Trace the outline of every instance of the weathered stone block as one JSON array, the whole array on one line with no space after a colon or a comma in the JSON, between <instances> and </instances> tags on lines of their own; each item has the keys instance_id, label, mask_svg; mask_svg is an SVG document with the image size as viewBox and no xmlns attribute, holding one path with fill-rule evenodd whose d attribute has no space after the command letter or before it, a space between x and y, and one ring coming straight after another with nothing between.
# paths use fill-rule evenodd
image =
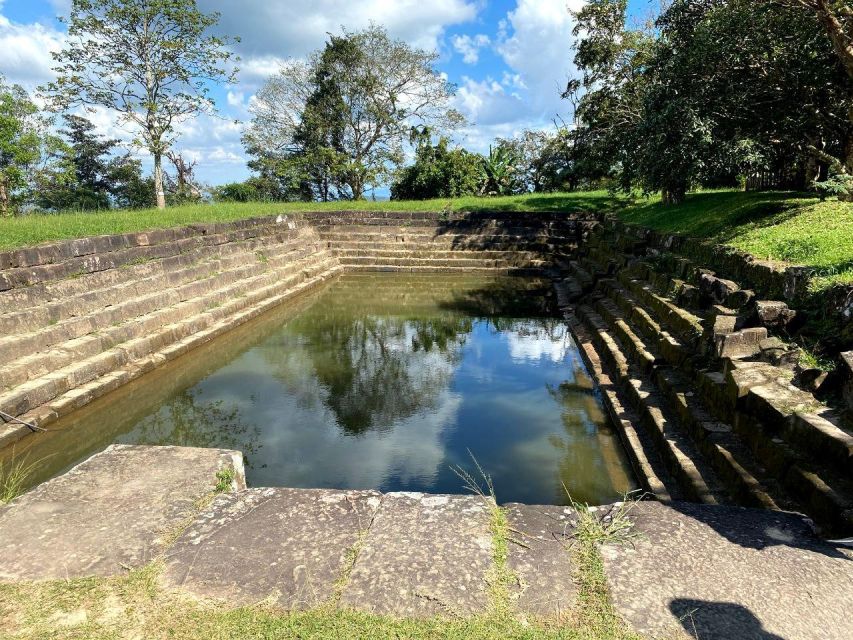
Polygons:
<instances>
[{"instance_id":1,"label":"weathered stone block","mask_svg":"<svg viewBox=\"0 0 853 640\"><path fill-rule=\"evenodd\" d=\"M615 611L637 631L653 637L674 637L673 632L679 629L699 638L767 638L845 640L853 636L853 619L846 613L853 608L853 591L849 588L853 577L853 554L817 538L802 515L763 510L681 503L663 504L644 501L629 514L639 538L630 545L607 544L602 549L605 572Z\"/></svg>"},{"instance_id":2,"label":"weathered stone block","mask_svg":"<svg viewBox=\"0 0 853 640\"><path fill-rule=\"evenodd\" d=\"M66 579L94 575L121 575L130 567L141 567L162 552L169 537L193 514L197 501L212 492L217 483L216 472L229 467L234 473L234 489L245 488L242 455L238 452L215 449L114 445L77 466L67 473L47 482L0 508L0 580Z\"/></svg>"},{"instance_id":3,"label":"weathered stone block","mask_svg":"<svg viewBox=\"0 0 853 640\"><path fill-rule=\"evenodd\" d=\"M761 341L767 338L767 328L759 327L761 328L749 328L733 333L717 336L715 345L717 357L724 358L737 358L752 357L760 354L760 345Z\"/></svg>"},{"instance_id":4,"label":"weathered stone block","mask_svg":"<svg viewBox=\"0 0 853 640\"><path fill-rule=\"evenodd\" d=\"M853 409L853 350L839 354L839 365L838 372L841 382L842 396L850 409Z\"/></svg>"},{"instance_id":5,"label":"weathered stone block","mask_svg":"<svg viewBox=\"0 0 853 640\"><path fill-rule=\"evenodd\" d=\"M717 277L709 272L705 271L700 273L698 282L700 291L706 299L718 304L723 303L728 296L739 290L739 286L735 282Z\"/></svg>"},{"instance_id":6,"label":"weathered stone block","mask_svg":"<svg viewBox=\"0 0 853 640\"><path fill-rule=\"evenodd\" d=\"M784 329L793 321L796 316L796 311L790 309L786 303L779 301L759 301L755 302L753 313L755 321L759 324L770 329L780 330Z\"/></svg>"}]
</instances>

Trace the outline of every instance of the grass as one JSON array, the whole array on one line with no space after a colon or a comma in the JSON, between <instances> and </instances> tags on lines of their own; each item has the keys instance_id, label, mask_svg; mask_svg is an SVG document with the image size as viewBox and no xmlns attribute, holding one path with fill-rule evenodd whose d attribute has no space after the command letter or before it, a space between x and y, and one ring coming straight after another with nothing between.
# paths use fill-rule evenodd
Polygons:
<instances>
[{"instance_id":1,"label":"grass","mask_svg":"<svg viewBox=\"0 0 853 640\"><path fill-rule=\"evenodd\" d=\"M664 231L681 233L695 237L705 238L743 250L761 259L800 264L815 268L818 275L813 285L818 291L836 283L853 283L853 204L833 200L821 202L816 198L801 194L781 192L746 193L731 191L712 191L689 195L685 203L678 207L666 207L657 199L635 201L622 208L620 215L626 221Z\"/></svg>"},{"instance_id":2,"label":"grass","mask_svg":"<svg viewBox=\"0 0 853 640\"><path fill-rule=\"evenodd\" d=\"M205 204L172 207L162 211L156 209L70 213L50 215L29 215L12 218L0 218L0 251L50 241L96 235L115 234L181 226L196 223L227 222L251 217L311 211L393 210L412 211L578 211L601 210L609 205L607 192L598 192L542 194L489 198L473 197L419 201L347 201L324 203L227 203Z\"/></svg>"},{"instance_id":3,"label":"grass","mask_svg":"<svg viewBox=\"0 0 853 640\"><path fill-rule=\"evenodd\" d=\"M37 466L38 462L28 463L26 457L21 459L16 458L13 452L10 458L4 462L0 462L0 505L10 502L17 497L22 494L29 485L29 480Z\"/></svg>"},{"instance_id":4,"label":"grass","mask_svg":"<svg viewBox=\"0 0 853 640\"><path fill-rule=\"evenodd\" d=\"M614 211L627 221L664 231L681 233L733 246L763 259L797 263L816 268L819 275L814 285L819 290L835 283L853 283L853 204L831 200L823 203L808 195L785 192L708 191L688 195L686 202L678 207L667 207L657 198L614 198L605 191L541 194L488 198L473 197L419 201L303 203L225 203L184 206L159 210L115 211L26 216L0 219L0 250L77 237L149 230L205 222L225 222L249 217L301 212L367 210L507 212L529 213L544 212L589 212Z\"/></svg>"}]
</instances>

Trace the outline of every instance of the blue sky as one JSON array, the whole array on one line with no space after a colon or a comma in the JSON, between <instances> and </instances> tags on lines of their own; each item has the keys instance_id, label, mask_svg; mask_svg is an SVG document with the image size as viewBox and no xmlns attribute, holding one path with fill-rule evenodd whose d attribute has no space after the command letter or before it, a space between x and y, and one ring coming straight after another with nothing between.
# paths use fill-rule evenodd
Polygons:
<instances>
[{"instance_id":1,"label":"blue sky","mask_svg":"<svg viewBox=\"0 0 853 640\"><path fill-rule=\"evenodd\" d=\"M197 161L197 175L211 185L245 178L248 174L240 141L242 123L250 118L248 107L253 95L284 58L304 56L323 45L327 32L337 32L342 25L354 30L372 21L386 26L391 34L419 47L440 52L439 70L460 87L454 102L472 124L455 135L456 143L483 152L495 136L511 136L526 128L548 128L555 118L570 118L569 105L558 94L574 71L571 64L572 20L566 8L580 8L582 0L197 0L201 10L221 12L220 31L243 38L236 51L242 59L239 83L216 90L216 98L222 118L205 117L182 124L178 150ZM31 90L51 77L50 52L63 46L64 27L56 18L67 13L72 0L0 0L0 73ZM104 134L130 141L131 133L118 127L111 113L100 111L89 115ZM644 16L659 4L659 0L631 0L631 15Z\"/></svg>"}]
</instances>

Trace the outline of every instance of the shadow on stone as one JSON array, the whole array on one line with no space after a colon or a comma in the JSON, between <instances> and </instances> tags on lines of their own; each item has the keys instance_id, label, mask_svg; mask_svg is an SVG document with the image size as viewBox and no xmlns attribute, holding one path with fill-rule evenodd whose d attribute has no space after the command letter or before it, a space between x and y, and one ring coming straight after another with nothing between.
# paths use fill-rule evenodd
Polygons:
<instances>
[{"instance_id":1,"label":"shadow on stone","mask_svg":"<svg viewBox=\"0 0 853 640\"><path fill-rule=\"evenodd\" d=\"M832 558L850 561L852 557L832 544L817 537L809 521L805 516L795 513L759 510L740 507L723 506L715 507L684 502L673 502L666 506L709 527L732 543L745 548L760 550L776 546L785 546L800 549Z\"/></svg>"},{"instance_id":2,"label":"shadow on stone","mask_svg":"<svg viewBox=\"0 0 853 640\"><path fill-rule=\"evenodd\" d=\"M759 619L747 608L738 604L726 602L713 602L689 599L675 599L670 604L670 609L690 636L699 640L786 640L780 636L766 630Z\"/></svg>"}]
</instances>

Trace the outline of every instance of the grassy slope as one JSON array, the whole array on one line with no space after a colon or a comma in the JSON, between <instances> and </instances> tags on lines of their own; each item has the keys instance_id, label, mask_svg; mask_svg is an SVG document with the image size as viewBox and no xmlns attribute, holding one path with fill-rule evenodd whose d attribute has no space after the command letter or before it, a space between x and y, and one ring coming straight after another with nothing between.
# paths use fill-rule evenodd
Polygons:
<instances>
[{"instance_id":1,"label":"grassy slope","mask_svg":"<svg viewBox=\"0 0 853 640\"><path fill-rule=\"evenodd\" d=\"M834 201L820 202L815 198L789 193L747 193L720 191L690 195L685 204L677 208L666 207L653 200L636 202L622 210L623 219L640 225L707 238L742 249L761 259L786 261L815 267L821 276L815 284L821 288L837 282L853 283L853 204Z\"/></svg>"},{"instance_id":2,"label":"grassy slope","mask_svg":"<svg viewBox=\"0 0 853 640\"><path fill-rule=\"evenodd\" d=\"M93 235L113 234L178 226L201 222L222 222L257 216L271 215L284 212L357 210L436 211L448 210L531 211L581 211L600 210L610 203L605 191L568 194L550 194L493 198L465 198L419 201L371 202L373 201L316 203L221 203L173 207L161 212L155 209L82 213L66 213L55 215L32 215L13 218L0 218L0 250L36 244L49 241Z\"/></svg>"},{"instance_id":3,"label":"grassy slope","mask_svg":"<svg viewBox=\"0 0 853 640\"><path fill-rule=\"evenodd\" d=\"M555 211L575 212L615 209L628 221L658 229L707 238L743 249L760 258L794 262L816 267L822 274L819 285L824 286L837 282L853 282L853 205L834 201L820 203L814 198L788 193L749 193L719 191L691 194L684 205L674 208L664 206L656 199L617 200L600 191L568 194L537 194L499 198L465 198L407 202L264 203L200 205L177 207L162 211L150 210L68 214L0 219L0 250L67 238L145 230L200 222L227 221L248 217L287 212L331 210L510 211L524 212Z\"/></svg>"}]
</instances>

